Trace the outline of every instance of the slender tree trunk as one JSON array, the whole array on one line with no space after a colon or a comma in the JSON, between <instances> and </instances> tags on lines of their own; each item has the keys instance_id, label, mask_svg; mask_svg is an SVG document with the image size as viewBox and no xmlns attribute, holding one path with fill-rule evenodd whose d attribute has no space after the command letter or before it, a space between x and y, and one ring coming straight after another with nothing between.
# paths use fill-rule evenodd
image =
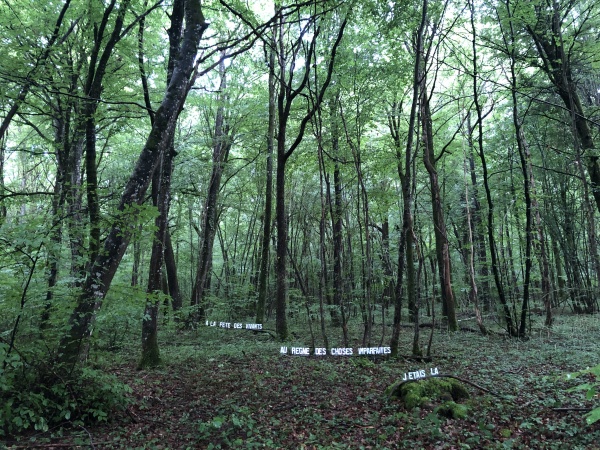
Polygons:
<instances>
[{"instance_id":1,"label":"slender tree trunk","mask_svg":"<svg viewBox=\"0 0 600 450\"><path fill-rule=\"evenodd\" d=\"M351 145L358 179L357 205L358 223L359 228L364 230L364 236L360 232L361 242L361 250L363 257L361 261L362 273L363 298L361 304L361 309L363 316L363 322L364 330L362 342L364 346L370 345L371 335L373 322L372 317L373 304L372 291L372 250L371 237L369 228L370 218L367 192L362 171L362 166L359 141L356 145Z\"/></svg>"},{"instance_id":2,"label":"slender tree trunk","mask_svg":"<svg viewBox=\"0 0 600 450\"><path fill-rule=\"evenodd\" d=\"M526 142L518 115L516 95L516 86L513 89L513 121L515 128L518 148L523 176L523 184L526 212L526 220L525 233L526 237L525 260L525 271L523 285L523 295L518 336L522 338L526 336L527 332L527 319L530 313L530 297L529 295L530 289L532 262L533 230L532 209L532 204L530 182L530 177L528 169L529 165L525 152ZM516 82L516 78L513 78L513 82Z\"/></svg>"},{"instance_id":3,"label":"slender tree trunk","mask_svg":"<svg viewBox=\"0 0 600 450\"><path fill-rule=\"evenodd\" d=\"M412 314L414 320L414 307L416 300L413 242L412 189L411 169L413 158L413 144L417 119L417 113L420 85L422 81L422 67L423 36L427 21L428 0L422 3L421 21L416 33L413 73L413 84L412 101L409 118L408 133L406 138L404 156L401 152L403 139L400 133L399 105L394 104L388 125L394 141L396 153L398 174L401 181L403 204L403 222L399 245L398 260L398 272L395 293L396 302L394 312L392 334L390 344L392 357L398 356L398 350L401 318L402 314L402 297L404 269L406 268L407 280L407 295L409 307L409 314Z\"/></svg>"},{"instance_id":4,"label":"slender tree trunk","mask_svg":"<svg viewBox=\"0 0 600 450\"><path fill-rule=\"evenodd\" d=\"M138 367L142 369L156 366L160 364L160 355L158 343L158 331L159 295L162 291L162 269L164 260L166 235L168 224L168 216L170 200L170 181L172 170L172 162L174 155L170 147L162 156L162 160L156 168L152 183L152 194L153 202L159 213L155 220L155 234L153 242L150 263L146 302L142 324L142 356Z\"/></svg>"},{"instance_id":5,"label":"slender tree trunk","mask_svg":"<svg viewBox=\"0 0 600 450\"><path fill-rule=\"evenodd\" d=\"M558 243L556 239L552 238L551 241L553 257L554 257L554 265L556 276L557 293L556 293L554 306L561 306L565 298L565 276L563 273L563 267L562 265L560 251Z\"/></svg>"},{"instance_id":6,"label":"slender tree trunk","mask_svg":"<svg viewBox=\"0 0 600 450\"><path fill-rule=\"evenodd\" d=\"M286 311L288 290L287 281L287 245L288 235L287 220L285 203L285 148L281 148L285 139L285 131L280 128L278 135L278 146L276 176L276 229L277 233L276 256L276 331L279 339L283 341L287 339L288 334L287 315Z\"/></svg>"},{"instance_id":7,"label":"slender tree trunk","mask_svg":"<svg viewBox=\"0 0 600 450\"><path fill-rule=\"evenodd\" d=\"M320 241L319 243L321 266L319 280L319 307L321 332L323 339L324 347L329 350L329 342L326 330L324 306L328 285L326 276L328 269L326 262L326 244L325 233L326 235L327 208L324 183L325 171L322 147L319 144L319 165L321 212L319 234Z\"/></svg>"},{"instance_id":8,"label":"slender tree trunk","mask_svg":"<svg viewBox=\"0 0 600 450\"><path fill-rule=\"evenodd\" d=\"M343 275L342 271L343 237L343 212L342 199L343 195L340 163L339 134L337 115L337 106L339 103L339 97L337 93L330 107L331 123L332 149L334 158L333 187L334 185L333 206L331 203L331 195L328 196L330 204L330 213L332 222L333 238L333 303L331 311L331 318L333 326L346 326L340 321L343 295Z\"/></svg>"},{"instance_id":9,"label":"slender tree trunk","mask_svg":"<svg viewBox=\"0 0 600 450\"><path fill-rule=\"evenodd\" d=\"M178 311L183 305L182 295L180 290L177 272L177 265L170 232L167 227L165 237L165 244L164 255L168 289L169 294L172 300L172 307L174 311Z\"/></svg>"},{"instance_id":10,"label":"slender tree trunk","mask_svg":"<svg viewBox=\"0 0 600 450\"><path fill-rule=\"evenodd\" d=\"M473 306L478 326L483 335L487 335L487 330L483 322L479 306L478 293L475 271L475 248L473 240L472 223L471 225L472 216L468 201L469 197L468 185L465 182L465 197L467 200L466 204L467 214L467 228L469 249L468 262L468 267L470 287L469 296L470 301Z\"/></svg>"},{"instance_id":11,"label":"slender tree trunk","mask_svg":"<svg viewBox=\"0 0 600 450\"><path fill-rule=\"evenodd\" d=\"M527 318L529 317L530 303L530 287L532 264L533 230L532 209L531 187L530 183L531 179L529 172L529 162L527 158L527 145L522 127L522 120L519 116L517 93L518 88L516 70L515 37L513 23L509 22L509 36L503 35L504 42L510 57L510 78L512 106L512 116L523 178L523 185L526 214L525 239L526 239L525 258L525 269L523 285L523 294L521 312L518 336L522 338L526 336L527 328ZM512 13L510 10L510 5L507 4L509 16L512 17Z\"/></svg>"},{"instance_id":12,"label":"slender tree trunk","mask_svg":"<svg viewBox=\"0 0 600 450\"><path fill-rule=\"evenodd\" d=\"M0 137L0 229L4 223L6 219L7 214L7 210L4 197L5 191L4 171L5 159L5 139L2 137Z\"/></svg>"},{"instance_id":13,"label":"slender tree trunk","mask_svg":"<svg viewBox=\"0 0 600 450\"><path fill-rule=\"evenodd\" d=\"M467 122L469 153L468 162L474 201L473 212L470 206L470 197L468 183L465 181L465 197L467 224L467 232L469 248L468 263L468 269L470 286L469 297L470 301L473 305L477 323L480 330L483 335L487 335L487 330L483 322L479 305L479 296L475 272L475 263L476 245L479 250L478 254L483 263L482 266L485 267L486 252L479 239L475 240L475 236L479 236L480 211L480 207L477 194L477 185L476 174L474 169L473 146L473 129L470 123L470 116L467 116ZM473 73L472 77L474 98L477 114L477 123L479 127L480 149L482 146L482 121L483 119L479 102L477 84L478 71L477 50L476 40L477 40L475 21L475 12L473 2L469 0L468 4L470 13L470 19L472 38L471 44L472 50L472 59ZM465 177L467 171L465 167ZM484 299L484 304L488 303Z\"/></svg>"},{"instance_id":14,"label":"slender tree trunk","mask_svg":"<svg viewBox=\"0 0 600 450\"><path fill-rule=\"evenodd\" d=\"M141 357L138 368L142 369L155 367L160 364L160 353L158 341L159 294L164 291L163 267L168 229L168 221L170 201L170 184L172 172L172 162L176 154L172 137L167 149L162 152L152 178L151 194L153 206L157 208L158 214L155 220L155 232L152 247L148 275L148 281L146 293L146 301L141 330L141 340L142 348ZM179 0L174 3L171 18L171 27L168 31L170 45L167 78L168 85L172 72L171 68L179 50L184 12L183 0ZM139 34L139 62L145 101L148 109L151 125L154 125L155 117L151 107L146 77L143 65L143 31L144 21L140 21Z\"/></svg>"},{"instance_id":15,"label":"slender tree trunk","mask_svg":"<svg viewBox=\"0 0 600 450\"><path fill-rule=\"evenodd\" d=\"M458 328L456 316L454 296L451 283L451 271L449 247L443 209L433 146L433 138L432 121L427 92L423 89L421 97L421 118L423 130L423 157L425 166L429 174L432 198L433 222L434 226L439 275L443 306L443 315L448 319L448 329L455 332ZM425 88L425 81L421 87Z\"/></svg>"},{"instance_id":16,"label":"slender tree trunk","mask_svg":"<svg viewBox=\"0 0 600 450\"><path fill-rule=\"evenodd\" d=\"M95 45L90 55L90 61L84 89L86 96L83 109L83 121L81 127L85 136L85 160L87 205L89 221L89 259L90 265L96 260L100 247L100 217L98 193L98 181L96 159L96 130L95 115L103 87L103 79L111 56L116 45L122 38L121 31L124 24L124 19L131 0L125 0L120 3L118 11L114 20L114 27L103 50L101 47L104 31L117 1L111 0L97 29Z\"/></svg>"},{"instance_id":17,"label":"slender tree trunk","mask_svg":"<svg viewBox=\"0 0 600 450\"><path fill-rule=\"evenodd\" d=\"M275 48L276 44L275 39L275 31L274 29L269 50L269 97L267 141L266 170L265 199L262 236L260 255L258 294L256 313L256 323L263 323L265 318L265 309L267 294L269 267L270 242L272 223L273 157L273 152L275 140L276 112L276 86L275 67L276 61Z\"/></svg>"},{"instance_id":18,"label":"slender tree trunk","mask_svg":"<svg viewBox=\"0 0 600 450\"><path fill-rule=\"evenodd\" d=\"M469 152L468 158L469 164L473 202L471 228L472 240L477 249L476 255L479 261L479 274L481 279L482 291L478 292L478 297L481 298L485 310L488 311L491 307L490 288L485 239L481 232L483 228L482 208L479 200L477 175L475 169L475 146L473 140L473 132L476 126L478 132L477 139L478 150L483 153L483 115L479 97L478 80L479 66L477 46L477 29L475 21L475 8L474 1L469 1L470 18L472 39L471 41L472 55L472 73L473 95L476 112L477 122L472 128L469 113L467 120Z\"/></svg>"},{"instance_id":19,"label":"slender tree trunk","mask_svg":"<svg viewBox=\"0 0 600 450\"><path fill-rule=\"evenodd\" d=\"M219 105L216 116L213 141L212 172L208 187L208 191L203 212L204 216L202 230L202 242L200 248L200 256L191 298L191 304L196 307L195 320L204 320L205 311L203 299L209 278L210 269L212 265L213 249L217 229L218 205L218 199L223 171L228 159L231 142L231 137L229 133L229 126L226 124L224 106L226 83L224 60L225 55L221 55L220 72L221 79L219 91L220 92Z\"/></svg>"}]
</instances>

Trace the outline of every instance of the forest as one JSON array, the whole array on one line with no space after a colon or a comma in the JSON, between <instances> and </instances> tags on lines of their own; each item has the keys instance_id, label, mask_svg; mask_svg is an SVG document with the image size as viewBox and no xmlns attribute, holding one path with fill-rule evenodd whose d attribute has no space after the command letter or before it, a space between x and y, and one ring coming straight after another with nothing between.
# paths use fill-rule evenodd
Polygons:
<instances>
[{"instance_id":1,"label":"forest","mask_svg":"<svg viewBox=\"0 0 600 450\"><path fill-rule=\"evenodd\" d=\"M0 448L385 448L600 449L600 225L600 3L593 0L4 0L0 2L0 424Z\"/></svg>"}]
</instances>

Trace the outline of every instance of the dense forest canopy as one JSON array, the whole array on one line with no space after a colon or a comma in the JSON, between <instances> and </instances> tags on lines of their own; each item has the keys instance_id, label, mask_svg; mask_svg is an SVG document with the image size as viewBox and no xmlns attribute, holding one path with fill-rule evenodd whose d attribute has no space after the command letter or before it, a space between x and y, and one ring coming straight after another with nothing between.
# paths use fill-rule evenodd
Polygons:
<instances>
[{"instance_id":1,"label":"dense forest canopy","mask_svg":"<svg viewBox=\"0 0 600 450\"><path fill-rule=\"evenodd\" d=\"M456 332L460 317L475 317L478 331L486 335L493 328L517 339L529 336L532 314L543 314L548 328L558 307L582 315L598 312L600 273L597 220L600 209L600 165L597 144L600 127L600 3L590 0L259 1L141 0L42 1L16 0L0 3L0 267L0 351L4 371L16 360L40 359L53 367L77 367L97 345L105 345L125 330L141 337L140 368L159 364L160 328L168 322L184 329L203 326L206 320L259 323L283 342L291 342L288 319L307 317L314 347L387 346L398 355L400 333L414 333L413 347L403 352L419 355L430 350L418 327L424 321ZM329 329L340 330L340 339L330 337Z\"/></svg>"}]
</instances>

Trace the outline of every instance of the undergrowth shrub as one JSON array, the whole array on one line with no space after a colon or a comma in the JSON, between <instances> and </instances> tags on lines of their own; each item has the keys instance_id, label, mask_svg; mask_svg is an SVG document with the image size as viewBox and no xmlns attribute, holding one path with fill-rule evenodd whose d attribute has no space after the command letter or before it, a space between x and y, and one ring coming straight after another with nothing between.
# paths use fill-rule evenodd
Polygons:
<instances>
[{"instance_id":1,"label":"undergrowth shrub","mask_svg":"<svg viewBox=\"0 0 600 450\"><path fill-rule=\"evenodd\" d=\"M132 390L111 375L89 367L82 367L67 373L58 365L51 366L44 364L32 365L23 361L22 357L14 353L6 354L7 346L0 343L0 436L16 435L31 430L47 431L51 427L58 425L77 424L86 424L109 421L115 411L124 409L129 402L127 395Z\"/></svg>"},{"instance_id":2,"label":"undergrowth shrub","mask_svg":"<svg viewBox=\"0 0 600 450\"><path fill-rule=\"evenodd\" d=\"M571 389L574 390L582 390L586 391L586 399L591 400L598 397L600 390L600 365L574 373L572 373L567 375L567 379L576 378L587 374L588 382L583 383ZM586 415L586 422L590 425L600 420L600 406L597 406L588 413Z\"/></svg>"}]
</instances>

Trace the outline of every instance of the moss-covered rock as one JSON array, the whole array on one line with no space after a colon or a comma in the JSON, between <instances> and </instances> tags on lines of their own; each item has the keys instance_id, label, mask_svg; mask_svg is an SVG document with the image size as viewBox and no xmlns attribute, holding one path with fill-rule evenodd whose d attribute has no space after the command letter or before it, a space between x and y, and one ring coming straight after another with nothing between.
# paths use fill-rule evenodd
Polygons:
<instances>
[{"instance_id":1,"label":"moss-covered rock","mask_svg":"<svg viewBox=\"0 0 600 450\"><path fill-rule=\"evenodd\" d=\"M411 409L429 404L442 403L438 408L438 413L446 417L457 418L462 418L466 417L467 411L467 406L456 403L468 399L470 396L467 390L460 381L450 378L446 379L442 378L429 378L425 379L412 381L400 381L393 384L386 389L385 394L387 398L400 400L408 409Z\"/></svg>"}]
</instances>

